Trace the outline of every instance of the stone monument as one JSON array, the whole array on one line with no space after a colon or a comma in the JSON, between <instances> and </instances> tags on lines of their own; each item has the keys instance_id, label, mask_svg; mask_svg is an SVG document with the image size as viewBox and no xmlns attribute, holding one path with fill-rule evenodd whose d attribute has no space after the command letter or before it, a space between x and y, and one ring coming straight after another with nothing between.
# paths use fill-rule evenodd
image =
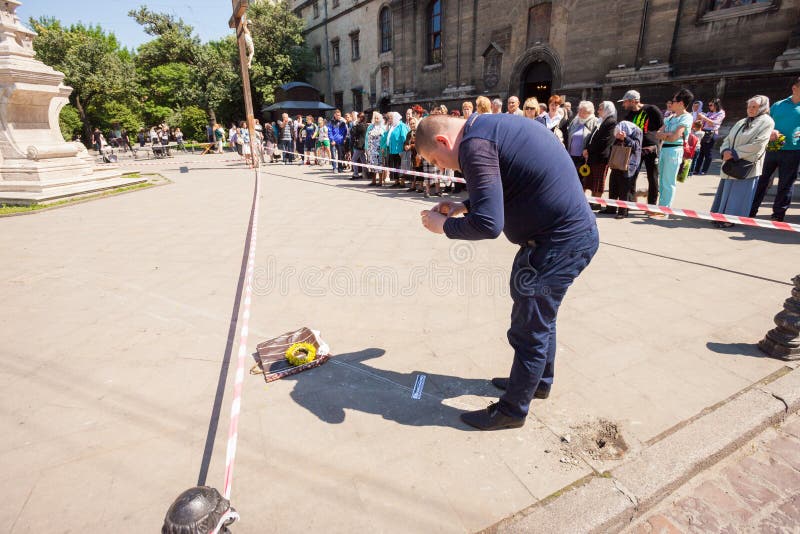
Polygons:
<instances>
[{"instance_id":1,"label":"stone monument","mask_svg":"<svg viewBox=\"0 0 800 534\"><path fill-rule=\"evenodd\" d=\"M32 42L35 33L22 24L14 11L22 4L16 0L0 0L0 204L29 204L133 184L145 180L121 178L118 169L96 169L93 160L81 142L65 142L59 128L59 114L73 89L62 84L65 75L35 59Z\"/></svg>"}]
</instances>

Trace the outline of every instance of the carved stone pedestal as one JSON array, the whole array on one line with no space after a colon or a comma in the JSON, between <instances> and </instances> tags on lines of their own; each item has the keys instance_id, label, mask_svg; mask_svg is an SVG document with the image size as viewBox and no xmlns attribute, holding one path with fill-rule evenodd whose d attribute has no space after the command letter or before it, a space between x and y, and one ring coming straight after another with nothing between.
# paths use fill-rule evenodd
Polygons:
<instances>
[{"instance_id":1,"label":"carved stone pedestal","mask_svg":"<svg viewBox=\"0 0 800 534\"><path fill-rule=\"evenodd\" d=\"M0 204L28 204L132 184L143 180L121 179L119 171L112 169L96 172L93 163L86 150L80 143L65 142L60 132L59 115L72 89L62 84L64 75L35 59L32 44L35 33L21 24L15 12L21 3L16 0L0 0Z\"/></svg>"},{"instance_id":2,"label":"carved stone pedestal","mask_svg":"<svg viewBox=\"0 0 800 534\"><path fill-rule=\"evenodd\" d=\"M758 347L768 355L785 360L800 360L800 274L792 279L794 286L791 297L784 302L783 310L775 316L774 321L777 327L769 331L763 340L758 343Z\"/></svg>"}]
</instances>

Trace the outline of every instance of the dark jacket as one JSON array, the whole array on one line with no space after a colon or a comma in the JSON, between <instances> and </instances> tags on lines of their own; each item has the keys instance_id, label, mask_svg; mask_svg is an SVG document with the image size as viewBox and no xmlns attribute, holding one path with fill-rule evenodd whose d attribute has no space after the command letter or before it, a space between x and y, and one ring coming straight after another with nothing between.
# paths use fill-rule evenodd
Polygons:
<instances>
[{"instance_id":1,"label":"dark jacket","mask_svg":"<svg viewBox=\"0 0 800 534\"><path fill-rule=\"evenodd\" d=\"M361 150L363 151L365 148L365 144L367 124L363 122L358 122L352 129L350 133L354 149Z\"/></svg>"},{"instance_id":2,"label":"dark jacket","mask_svg":"<svg viewBox=\"0 0 800 534\"><path fill-rule=\"evenodd\" d=\"M590 136L587 143L588 157L588 164L594 164L607 163L611 152L611 147L614 142L614 130L617 123L616 116L610 116L605 118L595 131Z\"/></svg>"}]
</instances>

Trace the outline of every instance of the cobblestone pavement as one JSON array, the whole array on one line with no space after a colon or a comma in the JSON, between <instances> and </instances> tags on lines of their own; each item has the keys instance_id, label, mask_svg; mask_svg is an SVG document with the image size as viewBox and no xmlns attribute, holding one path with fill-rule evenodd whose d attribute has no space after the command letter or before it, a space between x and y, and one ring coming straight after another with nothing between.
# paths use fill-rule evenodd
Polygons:
<instances>
[{"instance_id":1,"label":"cobblestone pavement","mask_svg":"<svg viewBox=\"0 0 800 534\"><path fill-rule=\"evenodd\" d=\"M794 414L778 427L768 429L730 456L712 468L701 473L678 490L647 516L624 531L629 534L703 532L731 532L800 533L800 415Z\"/></svg>"}]
</instances>

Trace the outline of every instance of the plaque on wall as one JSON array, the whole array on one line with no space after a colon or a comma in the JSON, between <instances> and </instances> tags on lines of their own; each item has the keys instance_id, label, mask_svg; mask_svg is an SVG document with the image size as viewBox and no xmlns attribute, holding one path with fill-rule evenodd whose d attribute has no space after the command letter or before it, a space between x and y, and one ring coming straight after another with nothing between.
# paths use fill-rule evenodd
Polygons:
<instances>
[{"instance_id":1,"label":"plaque on wall","mask_svg":"<svg viewBox=\"0 0 800 534\"><path fill-rule=\"evenodd\" d=\"M483 54L484 60L484 71L483 78L484 84L487 89L491 89L497 86L500 80L502 62L502 58L504 50L495 43L493 41Z\"/></svg>"}]
</instances>

